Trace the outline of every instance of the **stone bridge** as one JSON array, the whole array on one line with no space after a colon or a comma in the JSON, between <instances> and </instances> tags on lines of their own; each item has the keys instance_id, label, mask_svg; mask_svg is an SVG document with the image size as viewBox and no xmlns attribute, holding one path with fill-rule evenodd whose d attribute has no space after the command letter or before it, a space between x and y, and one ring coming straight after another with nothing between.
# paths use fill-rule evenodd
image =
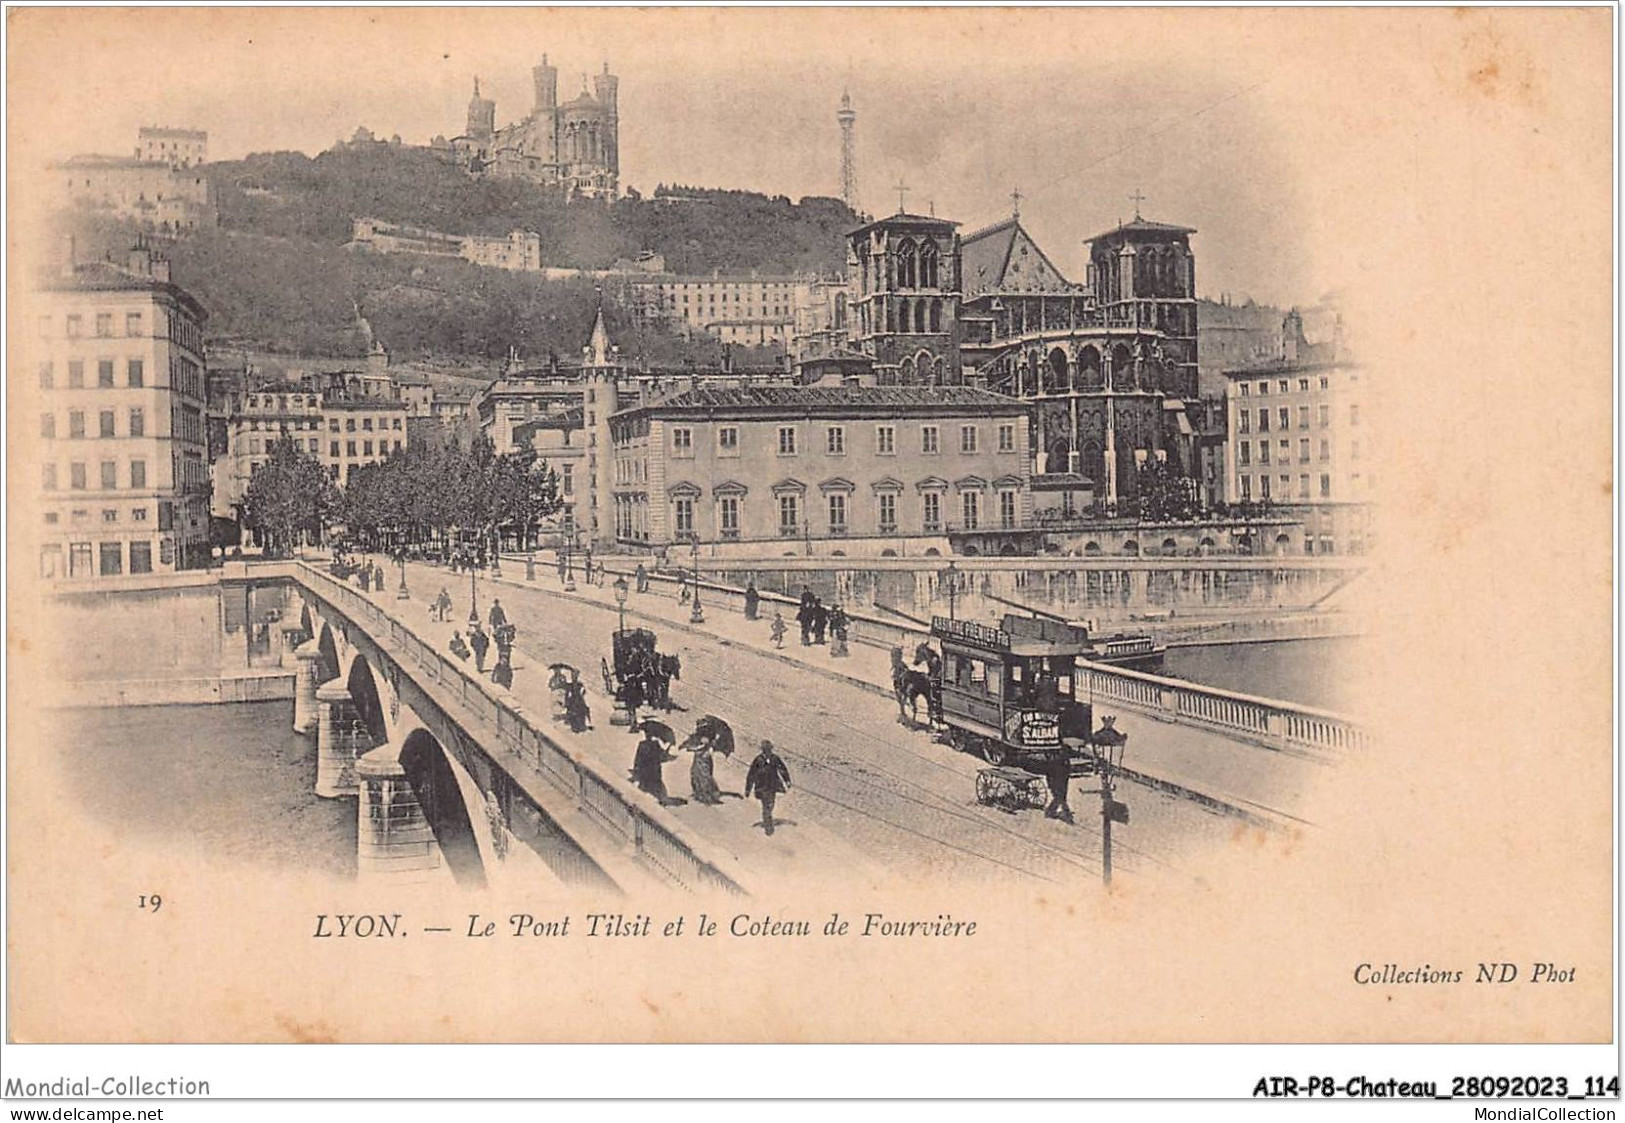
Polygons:
<instances>
[{"instance_id":1,"label":"stone bridge","mask_svg":"<svg viewBox=\"0 0 1625 1123\"><path fill-rule=\"evenodd\" d=\"M386 878L398 883L452 880L466 888L513 880L530 886L552 883L631 893L655 887L744 892L743 880L732 857L712 856L678 824L657 822L641 806L629 784L555 742L536 719L412 635L355 590L302 562L228 567L225 586L290 586L290 605L281 625L296 666L294 726L317 739L315 793L327 799L357 799L359 877Z\"/></svg>"}]
</instances>

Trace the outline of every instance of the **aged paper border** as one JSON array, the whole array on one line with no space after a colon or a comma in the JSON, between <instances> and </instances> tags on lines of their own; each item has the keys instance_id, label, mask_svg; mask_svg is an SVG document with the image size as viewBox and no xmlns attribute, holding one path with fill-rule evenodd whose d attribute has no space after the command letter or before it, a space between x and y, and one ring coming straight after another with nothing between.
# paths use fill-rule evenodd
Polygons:
<instances>
[{"instance_id":1,"label":"aged paper border","mask_svg":"<svg viewBox=\"0 0 1625 1123\"><path fill-rule=\"evenodd\" d=\"M652 969L578 1001L632 1011L623 1027L573 1026L573 1040L1606 1040L1613 1022L1607 852L1610 729L1601 619L1610 559L1600 535L1611 510L1603 323L1609 287L1607 62L1596 49L1598 11L1519 11L1114 12L1144 34L1177 24L1193 42L1244 26L1246 43L1266 56L1289 47L1321 67L1322 89L1293 88L1309 107L1343 127L1348 150L1312 152L1313 246L1332 257L1357 245L1350 295L1373 364L1391 372L1387 417L1460 419L1395 424L1380 556L1382 658L1364 674L1387 753L1337 779L1346 798L1326 800L1327 843L1267 851L1214 878L1213 900L1198 907L1205 946L1170 946L1191 927L1190 903L1151 899L1079 901L1073 922L1029 899L985 902L1031 920L1026 932L1007 931L975 967L933 954L860 963L815 953L798 964L793 1016L778 996L785 986L748 960L683 961L686 975L729 982L713 997L692 996ZM262 954L300 968L292 986L234 975L227 1001L197 993L115 910L99 863L39 870L24 859L24 831L57 856L86 850L80 825L41 815L23 740L26 715L9 714L10 952L14 962L48 964L49 999L12 974L12 1039L238 1040L513 1040L539 1035L520 994L486 996L481 1010L463 1010L458 990L488 972L522 978L531 967L514 953L481 964L405 959L388 971L419 982L393 1006L368 1010L346 1005L335 978L374 978L378 964L345 955L311 969L278 917L307 917L326 895L278 885L233 902L209 870L197 878L196 897L213 900L180 944L208 962L245 935L230 907L268 922ZM1606 983L1564 997L1523 993L1489 1005L1468 994L1401 996L1379 1007L1348 991L1348 957L1421 930L1430 936L1412 955L1476 962L1488 938L1505 958L1567 955ZM1036 1027L1024 1011L992 1012L973 1027L941 1022L943 1010L982 1009L988 991L1029 978L1075 978L1070 955L1031 947L1036 935L1064 938L1086 919L1105 963L1155 962L1156 972L1100 971L1073 985L1053 1022ZM1408 45L1387 98L1316 53L1349 41ZM182 1001L120 1021L104 999L139 978ZM842 1006L850 987L878 988L900 998L888 1020ZM131 876L157 874L189 890L189 878L147 855L115 850ZM11 697L44 685L29 681L13 618ZM27 199L14 154L28 143L11 117L13 207ZM1385 141L1412 159L1407 169L1380 159ZM1518 696L1536 704L1525 722L1505 702ZM1424 124L1440 143L1403 146ZM1041 26L1056 13L1000 13ZM1191 994L1231 998L1196 1012ZM986 964L1007 958L1025 965L1011 976Z\"/></svg>"}]
</instances>

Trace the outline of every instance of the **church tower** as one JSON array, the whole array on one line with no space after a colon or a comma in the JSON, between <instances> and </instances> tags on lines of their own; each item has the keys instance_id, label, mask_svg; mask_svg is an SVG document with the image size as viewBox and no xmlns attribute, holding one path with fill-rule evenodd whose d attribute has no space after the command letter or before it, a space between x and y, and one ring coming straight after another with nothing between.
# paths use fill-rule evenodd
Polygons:
<instances>
[{"instance_id":1,"label":"church tower","mask_svg":"<svg viewBox=\"0 0 1625 1123\"><path fill-rule=\"evenodd\" d=\"M604 110L601 141L604 163L612 176L618 176L619 171L618 152L618 77L610 73L607 60L601 73L593 79L594 98Z\"/></svg>"},{"instance_id":2,"label":"church tower","mask_svg":"<svg viewBox=\"0 0 1625 1123\"><path fill-rule=\"evenodd\" d=\"M956 223L939 218L905 213L901 208L896 215L867 224L849 234L852 303L849 315L853 347L872 357L878 383L902 385L958 385L963 381L960 350L961 246Z\"/></svg>"},{"instance_id":3,"label":"church tower","mask_svg":"<svg viewBox=\"0 0 1625 1123\"><path fill-rule=\"evenodd\" d=\"M469 103L466 133L468 137L484 141L491 139L495 131L495 105L494 100L481 97L478 78L475 76L473 94Z\"/></svg>"}]
</instances>

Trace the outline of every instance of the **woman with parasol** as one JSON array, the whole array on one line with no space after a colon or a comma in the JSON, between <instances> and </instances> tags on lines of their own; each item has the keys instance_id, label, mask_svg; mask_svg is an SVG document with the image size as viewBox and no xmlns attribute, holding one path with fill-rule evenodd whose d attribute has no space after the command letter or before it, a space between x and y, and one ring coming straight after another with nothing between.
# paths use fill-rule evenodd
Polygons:
<instances>
[{"instance_id":1,"label":"woman with parasol","mask_svg":"<svg viewBox=\"0 0 1625 1123\"><path fill-rule=\"evenodd\" d=\"M638 788L654 796L664 806L687 802L672 797L667 793L662 774L663 764L677 758L669 751L667 747L676 743L675 734L667 724L647 718L636 728L644 734L637 747L630 777Z\"/></svg>"},{"instance_id":2,"label":"woman with parasol","mask_svg":"<svg viewBox=\"0 0 1625 1123\"><path fill-rule=\"evenodd\" d=\"M722 794L715 781L713 751L730 757L734 748L734 737L731 728L725 721L712 715L706 715L697 722L694 731L679 747L694 754L691 769L691 788L694 800L699 803L714 805L720 803Z\"/></svg>"}]
</instances>

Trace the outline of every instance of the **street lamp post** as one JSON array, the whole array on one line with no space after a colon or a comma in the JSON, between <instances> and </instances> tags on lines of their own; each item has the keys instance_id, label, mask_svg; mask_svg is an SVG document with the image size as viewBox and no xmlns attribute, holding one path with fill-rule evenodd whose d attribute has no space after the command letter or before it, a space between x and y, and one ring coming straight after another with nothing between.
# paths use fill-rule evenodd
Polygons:
<instances>
[{"instance_id":1,"label":"street lamp post","mask_svg":"<svg viewBox=\"0 0 1625 1123\"><path fill-rule=\"evenodd\" d=\"M950 621L955 620L956 616L957 570L955 561L950 560L947 569L949 605L950 609Z\"/></svg>"},{"instance_id":2,"label":"street lamp post","mask_svg":"<svg viewBox=\"0 0 1625 1123\"><path fill-rule=\"evenodd\" d=\"M690 619L690 624L702 624L705 619L701 605L700 582L698 572L698 541L697 537L692 541L693 585L693 595Z\"/></svg>"},{"instance_id":3,"label":"street lamp post","mask_svg":"<svg viewBox=\"0 0 1625 1123\"><path fill-rule=\"evenodd\" d=\"M1101 783L1102 852L1103 883L1109 887L1112 879L1111 831L1114 822L1126 825L1129 820L1129 808L1114 799L1113 772L1121 768L1127 735L1114 728L1114 717L1103 717L1101 729L1093 735L1092 749Z\"/></svg>"},{"instance_id":4,"label":"street lamp post","mask_svg":"<svg viewBox=\"0 0 1625 1123\"><path fill-rule=\"evenodd\" d=\"M565 553L565 576L564 591L576 591L573 573L573 565L572 548L574 543L575 533L573 526L564 543Z\"/></svg>"},{"instance_id":5,"label":"street lamp post","mask_svg":"<svg viewBox=\"0 0 1625 1123\"><path fill-rule=\"evenodd\" d=\"M624 610L628 595L629 587L624 574L617 578L612 587L618 608L618 632L625 632L625 619Z\"/></svg>"},{"instance_id":6,"label":"street lamp post","mask_svg":"<svg viewBox=\"0 0 1625 1123\"><path fill-rule=\"evenodd\" d=\"M403 546L397 558L400 569L400 582L397 594L397 600L403 600L410 599L406 575L406 558Z\"/></svg>"},{"instance_id":7,"label":"street lamp post","mask_svg":"<svg viewBox=\"0 0 1625 1123\"><path fill-rule=\"evenodd\" d=\"M494 577L501 577L500 557L502 537L500 527L493 532L492 571Z\"/></svg>"},{"instance_id":8,"label":"street lamp post","mask_svg":"<svg viewBox=\"0 0 1625 1123\"><path fill-rule=\"evenodd\" d=\"M471 598L469 619L470 625L477 625L479 621L479 614L477 604L477 588L476 584L477 570L471 561L469 568L470 578L470 594Z\"/></svg>"}]
</instances>

